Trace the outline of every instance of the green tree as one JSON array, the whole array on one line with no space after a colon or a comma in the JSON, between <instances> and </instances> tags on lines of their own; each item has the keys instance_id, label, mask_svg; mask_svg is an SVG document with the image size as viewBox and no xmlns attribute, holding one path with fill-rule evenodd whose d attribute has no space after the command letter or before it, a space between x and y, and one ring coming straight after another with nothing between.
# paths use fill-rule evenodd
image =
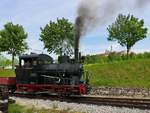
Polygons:
<instances>
[{"instance_id":1,"label":"green tree","mask_svg":"<svg viewBox=\"0 0 150 113\"><path fill-rule=\"evenodd\" d=\"M71 55L73 54L74 40L74 28L73 24L66 19L64 18L60 19L56 19L58 20L55 22L51 21L43 28L41 28L40 40L44 42L44 48L46 48L49 53L54 53L58 55L67 54L67 55Z\"/></svg>"},{"instance_id":2,"label":"green tree","mask_svg":"<svg viewBox=\"0 0 150 113\"><path fill-rule=\"evenodd\" d=\"M109 27L107 29L109 33L109 35L108 40L111 41L117 41L121 46L126 47L127 51L127 58L129 55L129 53L131 49L135 44L137 42L145 38L146 38L147 33L148 29L145 27L144 26L144 19L140 20L132 15L128 14L127 16L122 14L119 14L119 15L115 22L111 25L109 25Z\"/></svg>"},{"instance_id":3,"label":"green tree","mask_svg":"<svg viewBox=\"0 0 150 113\"><path fill-rule=\"evenodd\" d=\"M24 28L20 25L18 24L14 25L13 23L9 22L10 23L6 23L4 26L4 29L0 30L0 51L3 52L9 52L7 53L12 55L12 69L14 69L14 60L15 56L20 54L24 52L27 48L28 50L27 42L26 44L25 40L27 37L27 33L25 33Z\"/></svg>"}]
</instances>

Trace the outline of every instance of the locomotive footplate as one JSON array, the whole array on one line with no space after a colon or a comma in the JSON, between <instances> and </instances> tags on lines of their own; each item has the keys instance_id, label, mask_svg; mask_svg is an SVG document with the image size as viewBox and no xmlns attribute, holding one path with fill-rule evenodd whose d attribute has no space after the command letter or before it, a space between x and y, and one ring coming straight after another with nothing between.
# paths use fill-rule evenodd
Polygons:
<instances>
[{"instance_id":1,"label":"locomotive footplate","mask_svg":"<svg viewBox=\"0 0 150 113\"><path fill-rule=\"evenodd\" d=\"M30 93L37 93L35 94L40 93L47 93L52 94L50 93L54 94L52 93L56 94L54 93L61 94L81 94L79 95L84 94L86 93L86 86L82 84L83 85L73 85L75 86L67 85L47 85L47 84L45 85L41 84L43 85L35 84L37 85L33 84L17 84L17 91L15 92L19 93L23 93L27 92Z\"/></svg>"}]
</instances>

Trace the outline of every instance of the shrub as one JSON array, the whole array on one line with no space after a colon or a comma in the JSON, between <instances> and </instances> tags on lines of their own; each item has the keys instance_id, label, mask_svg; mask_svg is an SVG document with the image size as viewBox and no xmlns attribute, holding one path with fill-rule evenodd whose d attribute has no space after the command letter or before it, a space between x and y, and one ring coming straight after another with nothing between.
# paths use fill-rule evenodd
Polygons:
<instances>
[{"instance_id":1,"label":"shrub","mask_svg":"<svg viewBox=\"0 0 150 113\"><path fill-rule=\"evenodd\" d=\"M125 54L121 52L111 52L107 55L103 54L99 55L90 55L92 56L88 55L83 58L85 58L84 60L84 64L93 64L98 63L103 64L115 62L129 60L145 59L149 59L150 57L150 52L148 52L136 54L132 52L132 54L131 52L128 59L126 55L127 54Z\"/></svg>"}]
</instances>

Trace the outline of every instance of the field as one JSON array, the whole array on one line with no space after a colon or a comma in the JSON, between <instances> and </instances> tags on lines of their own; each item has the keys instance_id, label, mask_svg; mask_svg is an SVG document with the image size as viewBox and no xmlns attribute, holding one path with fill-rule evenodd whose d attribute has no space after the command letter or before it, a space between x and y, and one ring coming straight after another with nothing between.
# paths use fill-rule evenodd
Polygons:
<instances>
[{"instance_id":1,"label":"field","mask_svg":"<svg viewBox=\"0 0 150 113\"><path fill-rule=\"evenodd\" d=\"M1 68L0 73L0 77L11 77L15 76L15 74L14 70L2 70Z\"/></svg>"},{"instance_id":2,"label":"field","mask_svg":"<svg viewBox=\"0 0 150 113\"><path fill-rule=\"evenodd\" d=\"M91 64L85 65L85 69L91 73L90 79L90 83L94 86L100 86L123 87L141 87L150 88L150 59L138 59L136 60L131 60L115 62L111 63L103 64Z\"/></svg>"}]
</instances>

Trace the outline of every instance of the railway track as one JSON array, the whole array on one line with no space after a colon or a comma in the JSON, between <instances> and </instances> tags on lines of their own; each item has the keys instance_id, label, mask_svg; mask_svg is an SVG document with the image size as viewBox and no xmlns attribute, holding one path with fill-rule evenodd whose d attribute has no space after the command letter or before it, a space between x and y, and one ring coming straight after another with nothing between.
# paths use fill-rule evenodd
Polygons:
<instances>
[{"instance_id":1,"label":"railway track","mask_svg":"<svg viewBox=\"0 0 150 113\"><path fill-rule=\"evenodd\" d=\"M75 97L71 98L73 97L70 98L75 100L74 101L88 104L101 105L106 105L110 106L123 107L133 108L146 109L150 109L150 99L146 99L134 98L125 98L119 97L121 98L115 97L101 97L85 96L80 96L82 97L77 97L77 101Z\"/></svg>"},{"instance_id":2,"label":"railway track","mask_svg":"<svg viewBox=\"0 0 150 113\"><path fill-rule=\"evenodd\" d=\"M55 95L35 95L37 96L33 95L14 95L17 97L27 98L38 99L51 100L55 100L59 101L64 102L64 101L70 103L81 103L85 104L100 105L110 106L119 107L135 108L144 109L150 109L150 98L131 98L115 97L107 97L91 96L87 95L81 96L70 96L66 97Z\"/></svg>"}]
</instances>

